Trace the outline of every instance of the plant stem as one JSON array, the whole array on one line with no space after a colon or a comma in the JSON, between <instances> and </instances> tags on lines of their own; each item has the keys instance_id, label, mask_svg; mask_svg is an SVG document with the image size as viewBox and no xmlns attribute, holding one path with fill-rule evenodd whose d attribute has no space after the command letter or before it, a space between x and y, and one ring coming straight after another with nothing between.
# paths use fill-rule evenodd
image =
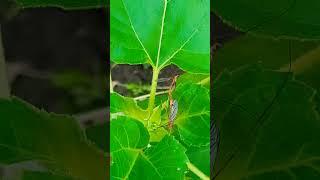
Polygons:
<instances>
[{"instance_id":1,"label":"plant stem","mask_svg":"<svg viewBox=\"0 0 320 180\"><path fill-rule=\"evenodd\" d=\"M187 165L190 171L191 171L201 179L204 180L209 180L211 179L207 176L195 166L191 163L189 162L188 161Z\"/></svg>"},{"instance_id":2,"label":"plant stem","mask_svg":"<svg viewBox=\"0 0 320 180\"><path fill-rule=\"evenodd\" d=\"M0 98L3 98L8 99L10 97L10 93L9 86L7 78L7 71L5 61L4 49L3 48L2 41L1 24L0 26Z\"/></svg>"},{"instance_id":3,"label":"plant stem","mask_svg":"<svg viewBox=\"0 0 320 180\"><path fill-rule=\"evenodd\" d=\"M154 105L155 98L157 86L158 77L159 73L159 71L155 66L153 69L153 74L151 88L149 101L148 108L149 115L151 115Z\"/></svg>"},{"instance_id":4,"label":"plant stem","mask_svg":"<svg viewBox=\"0 0 320 180\"><path fill-rule=\"evenodd\" d=\"M139 101L141 101L146 99L151 96L149 95L151 94L148 94L140 96L134 98L134 100ZM155 95L167 94L169 92L167 89L166 91L156 92Z\"/></svg>"}]
</instances>

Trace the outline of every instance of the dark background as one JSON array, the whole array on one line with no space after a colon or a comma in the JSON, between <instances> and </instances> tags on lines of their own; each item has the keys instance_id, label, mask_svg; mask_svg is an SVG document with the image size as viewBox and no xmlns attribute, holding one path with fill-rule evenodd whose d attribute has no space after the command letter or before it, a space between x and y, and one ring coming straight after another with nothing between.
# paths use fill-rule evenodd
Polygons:
<instances>
[{"instance_id":1,"label":"dark background","mask_svg":"<svg viewBox=\"0 0 320 180\"><path fill-rule=\"evenodd\" d=\"M2 29L5 53L11 87L11 93L40 108L59 113L77 113L96 108L105 106L107 61L107 42L106 38L107 26L107 18L105 10L94 10L64 11L54 8L42 8L40 9L33 9L23 10L15 17L2 24ZM61 75L61 73L69 73L73 72L78 72L69 78L71 82L76 82L74 88L80 87L81 91L96 89L96 96L86 103L77 103L81 93L74 93L71 85L57 86L53 81L54 77ZM81 83L76 81L81 78L91 80L92 84L84 80ZM68 79L62 76L62 80ZM77 74L83 75L80 78Z\"/></svg>"}]
</instances>

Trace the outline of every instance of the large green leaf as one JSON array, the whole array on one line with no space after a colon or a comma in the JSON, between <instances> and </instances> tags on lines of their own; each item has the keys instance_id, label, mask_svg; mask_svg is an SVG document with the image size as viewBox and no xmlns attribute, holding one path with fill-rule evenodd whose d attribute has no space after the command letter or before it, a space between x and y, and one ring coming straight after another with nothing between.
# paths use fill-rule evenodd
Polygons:
<instances>
[{"instance_id":1,"label":"large green leaf","mask_svg":"<svg viewBox=\"0 0 320 180\"><path fill-rule=\"evenodd\" d=\"M107 7L109 0L76 0L78 1L72 0L16 0L21 7L26 8L45 7L57 7L65 9L83 9L94 8Z\"/></svg>"},{"instance_id":2,"label":"large green leaf","mask_svg":"<svg viewBox=\"0 0 320 180\"><path fill-rule=\"evenodd\" d=\"M147 130L141 122L125 116L120 116L111 121L111 156L112 160L111 165L111 179L173 179L183 179L186 168L186 163L188 159L186 155L184 147L176 140L171 136L165 136L160 142L155 145L149 145L149 134ZM165 157L163 153L166 153Z\"/></svg>"},{"instance_id":3,"label":"large green leaf","mask_svg":"<svg viewBox=\"0 0 320 180\"><path fill-rule=\"evenodd\" d=\"M209 0L191 0L187 1L179 0L115 0L111 0L111 17L110 21L111 29L111 58L115 63L136 64L150 63L151 65L160 69L172 63L184 70L196 73L210 73L210 35L210 4Z\"/></svg>"},{"instance_id":4,"label":"large green leaf","mask_svg":"<svg viewBox=\"0 0 320 180\"><path fill-rule=\"evenodd\" d=\"M210 100L209 89L205 88L200 85L189 83L183 83L181 84L177 84L177 87L173 94L173 98L177 100L178 104L178 111L177 116L175 120L175 124L177 125L181 138L183 142L190 146L204 146L210 144Z\"/></svg>"},{"instance_id":5,"label":"large green leaf","mask_svg":"<svg viewBox=\"0 0 320 180\"><path fill-rule=\"evenodd\" d=\"M244 32L250 32L258 34L269 35L276 37L283 38L319 39L320 39L319 13L320 3L318 0L301 1L295 0L270 0L266 1L246 0L211 0L213 11L223 18L228 23L233 25L237 28Z\"/></svg>"},{"instance_id":6,"label":"large green leaf","mask_svg":"<svg viewBox=\"0 0 320 180\"><path fill-rule=\"evenodd\" d=\"M250 180L273 179L307 180L319 179L320 175L319 170L320 166L319 162L320 158L320 120L318 115L314 108L315 105L313 101L314 94L314 90L302 83L293 79L291 76L286 73L264 70L258 66L250 66L239 69L230 73L222 73L215 82L213 91L215 106L214 113L220 132L220 148L216 165L215 172L227 165L216 178L218 180ZM265 111L278 91L280 87L285 87L269 111ZM287 84L283 84L288 77Z\"/></svg>"},{"instance_id":7,"label":"large green leaf","mask_svg":"<svg viewBox=\"0 0 320 180\"><path fill-rule=\"evenodd\" d=\"M76 121L70 117L46 113L45 111L39 110L15 98L8 100L0 100L0 163L7 164L11 164L28 160L37 160L47 165L52 171L61 170L66 172L70 175L74 177L101 179L105 179L107 175L106 171L107 167L107 159L103 152L88 143L83 132Z\"/></svg>"}]
</instances>

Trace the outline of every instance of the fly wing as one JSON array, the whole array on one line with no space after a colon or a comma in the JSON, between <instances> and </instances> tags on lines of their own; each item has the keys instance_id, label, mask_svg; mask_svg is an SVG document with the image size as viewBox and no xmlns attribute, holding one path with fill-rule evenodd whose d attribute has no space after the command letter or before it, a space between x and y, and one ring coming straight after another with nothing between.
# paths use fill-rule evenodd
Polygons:
<instances>
[{"instance_id":1,"label":"fly wing","mask_svg":"<svg viewBox=\"0 0 320 180\"><path fill-rule=\"evenodd\" d=\"M170 111L170 115L169 118L170 122L172 122L173 124L173 122L176 117L178 110L178 102L175 100L174 100L171 107Z\"/></svg>"}]
</instances>

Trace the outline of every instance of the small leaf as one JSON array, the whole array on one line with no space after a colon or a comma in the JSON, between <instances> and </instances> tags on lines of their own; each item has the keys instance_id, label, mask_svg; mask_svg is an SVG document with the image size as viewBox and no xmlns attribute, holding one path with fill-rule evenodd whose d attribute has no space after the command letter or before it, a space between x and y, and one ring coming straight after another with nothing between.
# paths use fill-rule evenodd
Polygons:
<instances>
[{"instance_id":1,"label":"small leaf","mask_svg":"<svg viewBox=\"0 0 320 180\"><path fill-rule=\"evenodd\" d=\"M152 179L150 178L159 179L183 179L186 168L186 162L188 162L188 158L185 154L185 150L183 146L171 136L166 136L158 143L154 145L149 145L149 135L147 130L140 121L135 120L131 118L123 116L111 121L111 155L112 159L111 166L111 179ZM165 152L167 156L165 156L160 152Z\"/></svg>"},{"instance_id":2,"label":"small leaf","mask_svg":"<svg viewBox=\"0 0 320 180\"><path fill-rule=\"evenodd\" d=\"M156 68L161 69L171 64L175 64L185 71L196 73L204 73L208 74L210 71L210 25L210 0L191 0L187 1L179 0L165 0L161 1L157 0L152 0L148 1L142 0L111 0L111 19L110 17L111 33L111 58L115 63L124 64L140 64L149 63Z\"/></svg>"}]
</instances>

